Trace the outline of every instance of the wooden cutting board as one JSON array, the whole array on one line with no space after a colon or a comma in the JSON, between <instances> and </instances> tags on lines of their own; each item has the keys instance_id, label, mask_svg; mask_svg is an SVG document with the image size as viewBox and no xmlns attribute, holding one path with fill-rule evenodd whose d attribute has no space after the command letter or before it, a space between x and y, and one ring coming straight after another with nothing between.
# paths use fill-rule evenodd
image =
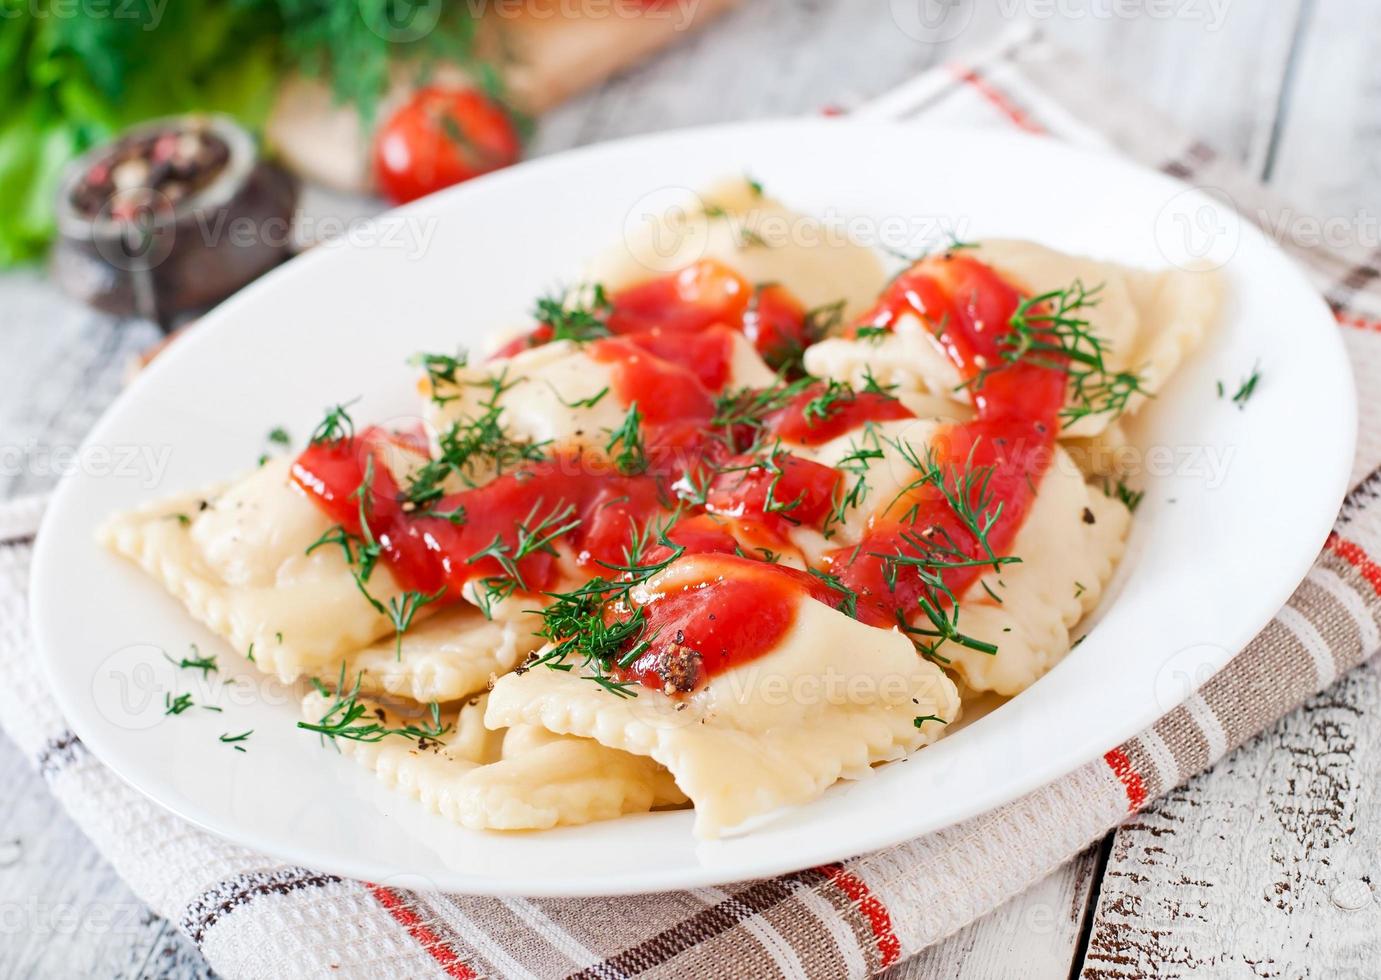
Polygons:
<instances>
[{"instance_id":1,"label":"wooden cutting board","mask_svg":"<svg viewBox=\"0 0 1381 980\"><path fill-rule=\"evenodd\" d=\"M640 4L637 0L590 0L587 14L571 14L571 0L525 0L518 9L496 7L486 14L481 30L491 48L504 52L504 80L513 103L524 112L538 114L683 37L735 4L738 0L663 0ZM266 128L268 142L283 163L303 177L344 191L367 192L372 188L369 161L370 132L366 131L353 108L335 103L328 87L317 80L295 75L280 90ZM415 66L398 65L389 91L380 104L376 119L385 120L408 96L419 74ZM466 73L455 65L432 66L430 82L465 84Z\"/></svg>"}]
</instances>

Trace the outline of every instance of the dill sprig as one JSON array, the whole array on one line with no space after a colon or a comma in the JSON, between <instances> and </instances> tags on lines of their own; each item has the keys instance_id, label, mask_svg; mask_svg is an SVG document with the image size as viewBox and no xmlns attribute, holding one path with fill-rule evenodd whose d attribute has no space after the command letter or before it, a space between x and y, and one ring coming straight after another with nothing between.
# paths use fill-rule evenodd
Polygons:
<instances>
[{"instance_id":1,"label":"dill sprig","mask_svg":"<svg viewBox=\"0 0 1381 980\"><path fill-rule=\"evenodd\" d=\"M165 692L165 715L178 715L194 705L191 693L183 693L174 697Z\"/></svg>"},{"instance_id":2,"label":"dill sprig","mask_svg":"<svg viewBox=\"0 0 1381 980\"><path fill-rule=\"evenodd\" d=\"M1240 409L1244 408L1246 404L1254 394L1262 376L1259 361L1250 373L1241 383L1230 400Z\"/></svg>"},{"instance_id":3,"label":"dill sprig","mask_svg":"<svg viewBox=\"0 0 1381 980\"><path fill-rule=\"evenodd\" d=\"M403 495L404 510L413 510L438 501L446 493L446 483L453 477L472 489L480 473L491 469L496 476L521 464L545 460L547 444L512 438L502 424L502 396L519 382L508 382L506 369L497 375L474 383L489 390L477 407L481 410L477 416L454 421L439 437L437 455L413 471Z\"/></svg>"},{"instance_id":4,"label":"dill sprig","mask_svg":"<svg viewBox=\"0 0 1381 980\"><path fill-rule=\"evenodd\" d=\"M454 355L421 352L410 359L410 363L423 369L434 392L438 388L444 385L456 385L460 383L458 372L466 368L468 364L468 355L462 351Z\"/></svg>"},{"instance_id":5,"label":"dill sprig","mask_svg":"<svg viewBox=\"0 0 1381 980\"><path fill-rule=\"evenodd\" d=\"M203 678L207 677L212 672L218 672L217 658L214 654L203 658L196 644L188 644L193 657L186 657L175 660L165 652L163 657L180 669L194 669L201 670Z\"/></svg>"},{"instance_id":6,"label":"dill sprig","mask_svg":"<svg viewBox=\"0 0 1381 980\"><path fill-rule=\"evenodd\" d=\"M440 724L439 705L434 701L428 704L430 724L410 724L399 727L390 727L384 724L386 717L382 707L371 712L367 705L359 701L359 687L363 672L358 673L352 686L347 689L345 683L345 667L342 663L333 699L319 720L315 723L302 721L297 722L297 727L334 739L341 738L364 743L378 742L389 736L401 737L420 742L425 739L438 739L448 731L450 726ZM313 677L313 685L323 697L332 693ZM368 716L371 720L361 721Z\"/></svg>"},{"instance_id":7,"label":"dill sprig","mask_svg":"<svg viewBox=\"0 0 1381 980\"><path fill-rule=\"evenodd\" d=\"M546 593L551 602L539 612L544 623L537 633L549 642L549 648L521 669L539 666L566 671L572 670L576 658L584 676L611 693L623 697L636 697L635 685L614 680L610 672L616 667L628 667L650 647L653 638L645 637L646 613L631 599L631 591L668 567L684 553L684 547L671 541L667 533L680 514L672 514L663 524L633 525L623 564L599 562L614 575L596 577L567 593ZM644 560L655 540L668 554L658 562Z\"/></svg>"},{"instance_id":8,"label":"dill sprig","mask_svg":"<svg viewBox=\"0 0 1381 980\"><path fill-rule=\"evenodd\" d=\"M558 295L542 297L537 300L533 316L540 322L550 327L552 334L551 340L569 340L580 343L609 336L610 332L607 321L613 310L613 304L602 285L594 283L587 298L582 297L569 302Z\"/></svg>"},{"instance_id":9,"label":"dill sprig","mask_svg":"<svg viewBox=\"0 0 1381 980\"><path fill-rule=\"evenodd\" d=\"M1080 314L1098 304L1103 284L1089 290L1079 279L1067 288L1023 299L1009 322L1009 330L1000 340L1003 366L1024 362L1065 371L1069 380L1068 399L1059 416L1070 424L1088 416L1104 414L1114 418L1123 412L1134 394L1148 394L1138 373L1110 369L1105 359L1110 347L1090 329L1090 321ZM964 385L981 386L984 378L999 366L988 366Z\"/></svg>"},{"instance_id":10,"label":"dill sprig","mask_svg":"<svg viewBox=\"0 0 1381 980\"><path fill-rule=\"evenodd\" d=\"M916 530L917 506L910 508L902 519L913 527L898 533L902 543L893 552L868 552L883 562L883 574L889 588L895 589L902 569L910 570L922 586L917 605L930 624L929 628L902 623L906 634L925 639L919 645L926 654L933 654L947 641L988 654L996 654L997 646L962 633L959 627L959 601L943 577L947 571L988 566L999 572L1002 566L1020 562L1018 557L996 555L989 538L1001 515L1003 503L994 505L990 482L995 466L974 467L975 443L964 463L953 468L938 464L929 446L922 455L903 439L887 440L918 475L901 489L886 509L890 509L912 491L929 486L938 491L972 542L972 549L967 548L940 524Z\"/></svg>"},{"instance_id":11,"label":"dill sprig","mask_svg":"<svg viewBox=\"0 0 1381 980\"><path fill-rule=\"evenodd\" d=\"M486 618L491 618L495 606L519 590L527 591L528 587L519 565L528 556L541 552L556 556L555 541L581 524L575 505L569 502L558 504L544 516L538 517L544 501L539 498L533 505L526 517L515 525L514 541L510 545L500 531L489 545L469 557L466 562L473 563L484 558L491 558L499 564L502 574L479 579L478 603Z\"/></svg>"},{"instance_id":12,"label":"dill sprig","mask_svg":"<svg viewBox=\"0 0 1381 980\"><path fill-rule=\"evenodd\" d=\"M808 426L813 426L818 422L827 421L842 404L846 404L856 399L856 393L852 386L831 378L826 380L824 389L807 401L802 409L802 414Z\"/></svg>"},{"instance_id":13,"label":"dill sprig","mask_svg":"<svg viewBox=\"0 0 1381 980\"><path fill-rule=\"evenodd\" d=\"M1145 491L1138 491L1131 489L1123 480L1118 480L1114 486L1110 488L1104 479L1103 486L1105 495L1115 498L1125 505L1130 512L1135 512L1145 497Z\"/></svg>"},{"instance_id":14,"label":"dill sprig","mask_svg":"<svg viewBox=\"0 0 1381 980\"><path fill-rule=\"evenodd\" d=\"M354 438L355 432L354 422L347 410L348 406L353 405L358 399L342 404L337 404L329 408L323 420L314 430L309 440L312 445L337 442Z\"/></svg>"},{"instance_id":15,"label":"dill sprig","mask_svg":"<svg viewBox=\"0 0 1381 980\"><path fill-rule=\"evenodd\" d=\"M625 475L636 475L647 471L648 459L641 432L642 417L637 402L633 401L630 405L623 423L616 430L610 430L610 437L605 447L605 451L610 454L617 469Z\"/></svg>"},{"instance_id":16,"label":"dill sprig","mask_svg":"<svg viewBox=\"0 0 1381 980\"><path fill-rule=\"evenodd\" d=\"M412 590L406 591L399 597L390 597L387 607L387 614L395 631L395 651L397 660L401 661L401 643L403 636L410 627L418 611L425 606L438 600L447 589L444 585L431 594Z\"/></svg>"},{"instance_id":17,"label":"dill sprig","mask_svg":"<svg viewBox=\"0 0 1381 980\"><path fill-rule=\"evenodd\" d=\"M869 490L867 476L872 463L885 457L877 427L873 421L865 422L859 439L850 438L849 450L836 464L835 468L853 479L835 499L832 509L825 519L822 528L822 533L828 540L835 532L835 525L841 525L845 523L851 510L856 510L865 500Z\"/></svg>"}]
</instances>

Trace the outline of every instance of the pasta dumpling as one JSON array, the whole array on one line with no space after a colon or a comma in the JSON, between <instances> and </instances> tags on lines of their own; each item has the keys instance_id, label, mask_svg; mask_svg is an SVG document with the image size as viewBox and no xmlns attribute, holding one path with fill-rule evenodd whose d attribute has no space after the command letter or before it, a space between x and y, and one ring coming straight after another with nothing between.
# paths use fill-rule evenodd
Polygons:
<instances>
[{"instance_id":1,"label":"pasta dumpling","mask_svg":"<svg viewBox=\"0 0 1381 980\"><path fill-rule=\"evenodd\" d=\"M496 732L483 726L487 695L480 695L461 705L457 712L437 717L444 731L434 738L383 737L373 741L346 737L335 740L345 754L376 774L382 782L418 800L427 808L474 830L536 830L587 823L686 802L669 775L651 760L610 749L590 740L557 736L524 725ZM330 713L335 701L315 691L304 698L301 714L311 724L340 717ZM402 716L375 702L360 699L368 717L382 726L405 724Z\"/></svg>"},{"instance_id":2,"label":"pasta dumpling","mask_svg":"<svg viewBox=\"0 0 1381 980\"><path fill-rule=\"evenodd\" d=\"M796 601L793 620L766 652L717 675L683 697L640 688L636 697L619 696L578 673L535 666L499 679L491 693L485 721L490 727L535 724L555 733L589 738L611 748L651 758L666 768L696 807L696 834L715 838L773 810L811 800L840 778L860 778L875 764L900 757L934 740L959 713L959 696L954 685L937 666L921 658L899 630L866 625L803 593ZM707 581L757 573L715 557L684 558L637 590L641 599L700 587Z\"/></svg>"}]
</instances>

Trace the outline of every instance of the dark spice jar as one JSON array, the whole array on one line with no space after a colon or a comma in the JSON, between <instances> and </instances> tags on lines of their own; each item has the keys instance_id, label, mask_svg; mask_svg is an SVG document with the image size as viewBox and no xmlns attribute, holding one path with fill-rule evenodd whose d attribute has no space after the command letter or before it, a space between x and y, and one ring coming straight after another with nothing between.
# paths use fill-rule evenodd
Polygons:
<instances>
[{"instance_id":1,"label":"dark spice jar","mask_svg":"<svg viewBox=\"0 0 1381 980\"><path fill-rule=\"evenodd\" d=\"M289 257L293 249L292 218L298 192L294 178L261 159L252 136L228 117L214 115L192 115L152 120L85 154L70 165L61 182L56 203L59 238L52 257L53 276L68 293L100 309L119 315L139 315L170 329L180 317L202 312Z\"/></svg>"}]
</instances>

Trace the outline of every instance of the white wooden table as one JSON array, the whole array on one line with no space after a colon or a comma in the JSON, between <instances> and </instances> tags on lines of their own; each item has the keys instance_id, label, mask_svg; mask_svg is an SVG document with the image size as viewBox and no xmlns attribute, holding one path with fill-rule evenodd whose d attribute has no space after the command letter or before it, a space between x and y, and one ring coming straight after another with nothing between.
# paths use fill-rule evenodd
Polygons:
<instances>
[{"instance_id":1,"label":"white wooden table","mask_svg":"<svg viewBox=\"0 0 1381 980\"><path fill-rule=\"evenodd\" d=\"M1301 219L1327 219L1336 233L1381 249L1381 58L1381 3L1355 0L949 0L983 7L959 37L921 43L898 29L889 12L924 0L750 0L743 8L677 49L546 118L534 148L539 154L627 134L725 119L804 113L862 101L1025 20L1135 85L1144 96L1296 201ZM1207 773L1153 806L1007 906L893 971L894 978L1035 978L1160 976L1373 978L1381 975L1381 674L1375 664L1354 674ZM209 970L173 926L146 911L58 808L13 746L0 740L0 976L196 977ZM17 494L50 488L60 470L43 450L74 446L118 390L127 357L155 338L148 325L112 322L61 301L34 271L0 277L0 493Z\"/></svg>"}]
</instances>

